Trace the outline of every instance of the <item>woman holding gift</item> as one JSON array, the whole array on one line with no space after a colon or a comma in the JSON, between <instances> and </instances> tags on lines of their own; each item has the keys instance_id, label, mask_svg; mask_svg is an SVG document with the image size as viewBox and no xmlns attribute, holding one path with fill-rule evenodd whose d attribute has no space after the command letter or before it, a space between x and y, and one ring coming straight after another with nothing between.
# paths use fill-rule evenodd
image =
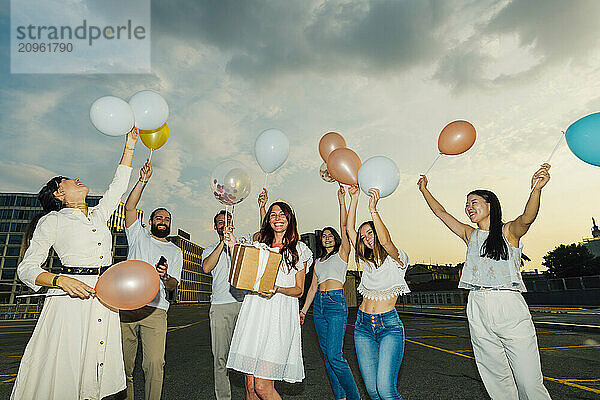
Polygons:
<instances>
[{"instance_id":1,"label":"woman holding gift","mask_svg":"<svg viewBox=\"0 0 600 400\"><path fill-rule=\"evenodd\" d=\"M390 399L402 399L397 390L397 380L404 349L404 327L395 309L398 296L410 292L404 278L409 261L407 255L393 243L389 233L376 207L380 197L378 189L369 189L369 210L373 219L362 224L356 232L355 222L359 193L359 187L351 187L349 191L351 200L348 215L347 232L356 252L356 262L364 268L358 290L364 298L357 312L354 334L356 351L361 374L371 400Z\"/></svg>"},{"instance_id":2,"label":"woman holding gift","mask_svg":"<svg viewBox=\"0 0 600 400\"><path fill-rule=\"evenodd\" d=\"M333 227L327 227L322 230L318 257L315 264L311 285L307 295L305 303L300 313L301 324L314 299L313 313L315 325L319 341L325 360L325 364L333 391L336 399L360 400L360 395L347 361L343 356L343 344L346 328L348 313L343 287L346 277L350 247L346 226L347 220L347 213L345 201L345 188L339 187L338 194L341 237Z\"/></svg>"},{"instance_id":3,"label":"woman holding gift","mask_svg":"<svg viewBox=\"0 0 600 400\"><path fill-rule=\"evenodd\" d=\"M69 399L100 399L123 390L126 386L121 341L119 314L103 305L93 294L98 277L111 263L112 236L107 226L107 222L127 188L131 172L131 165L138 134L135 127L127 136L124 152L112 182L97 206L88 208L85 201L89 189L77 179L54 177L39 191L38 198L46 214L31 222L31 227L35 227L27 249L17 271L20 280L37 292L42 286L53 288L48 293L69 295L47 297L32 336L25 349L10 399L64 400ZM53 273L41 268L52 246L64 266Z\"/></svg>"},{"instance_id":4,"label":"woman holding gift","mask_svg":"<svg viewBox=\"0 0 600 400\"><path fill-rule=\"evenodd\" d=\"M298 298L303 294L305 274L312 261L312 252L303 242L299 241L296 218L290 206L284 202L275 202L269 208L262 222L259 241L273 248L279 248L282 257L274 289L268 294L250 294L245 296L234 332L227 363L227 367L246 373L246 399L281 399L274 386L274 380L284 380L292 383L304 380ZM229 231L226 235L226 243L232 250L235 243L234 235Z\"/></svg>"},{"instance_id":5,"label":"woman holding gift","mask_svg":"<svg viewBox=\"0 0 600 400\"><path fill-rule=\"evenodd\" d=\"M477 224L477 228L460 222L446 211L427 189L427 178L422 175L418 182L418 187L431 210L451 231L462 239L467 245L466 260L458 287L469 290L467 309L470 333L476 364L487 391L492 399L551 399L544 386L536 334L528 307L520 293L526 290L520 272L520 264L522 249L520 238L526 234L538 214L542 189L549 181L550 164L544 164L533 175L531 185L532 189L523 213L512 221L503 224L500 202L493 192L486 190L476 190L468 193L465 211L471 222Z\"/></svg>"}]
</instances>

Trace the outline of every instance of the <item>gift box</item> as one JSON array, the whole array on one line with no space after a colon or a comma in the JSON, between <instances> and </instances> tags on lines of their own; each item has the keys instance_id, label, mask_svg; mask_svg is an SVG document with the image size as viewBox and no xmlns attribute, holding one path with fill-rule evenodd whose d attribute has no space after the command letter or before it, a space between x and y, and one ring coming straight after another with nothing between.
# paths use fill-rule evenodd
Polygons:
<instances>
[{"instance_id":1,"label":"gift box","mask_svg":"<svg viewBox=\"0 0 600 400\"><path fill-rule=\"evenodd\" d=\"M256 242L252 245L236 244L231 257L232 263L230 271L229 281L231 285L239 289L244 289L259 292L268 292L274 288L275 282L282 257L277 248L270 248L263 243Z\"/></svg>"}]
</instances>

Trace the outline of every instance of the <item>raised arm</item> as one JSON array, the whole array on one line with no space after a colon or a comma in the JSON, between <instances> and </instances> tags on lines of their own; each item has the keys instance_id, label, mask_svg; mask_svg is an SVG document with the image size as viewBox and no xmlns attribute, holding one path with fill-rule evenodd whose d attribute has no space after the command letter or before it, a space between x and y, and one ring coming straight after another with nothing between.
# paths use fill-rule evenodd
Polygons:
<instances>
[{"instance_id":1,"label":"raised arm","mask_svg":"<svg viewBox=\"0 0 600 400\"><path fill-rule=\"evenodd\" d=\"M266 215L266 208L265 208L268 201L268 192L266 188L263 188L263 191L259 194L258 198L259 212L260 219L259 224L259 231L260 229L263 221Z\"/></svg>"},{"instance_id":2,"label":"raised arm","mask_svg":"<svg viewBox=\"0 0 600 400\"><path fill-rule=\"evenodd\" d=\"M354 247L356 247L357 233L355 226L357 205L358 205L359 190L358 186L351 186L348 190L350 197L350 204L347 215L347 222L346 231L348 235L350 241Z\"/></svg>"},{"instance_id":3,"label":"raised arm","mask_svg":"<svg viewBox=\"0 0 600 400\"><path fill-rule=\"evenodd\" d=\"M525 235L536 218L539 210L542 188L547 184L550 179L549 168L550 170L550 164L545 163L537 170L533 176L531 185L532 189L522 214L514 220L507 223L507 228L509 235L513 237L517 243L521 237Z\"/></svg>"},{"instance_id":4,"label":"raised arm","mask_svg":"<svg viewBox=\"0 0 600 400\"><path fill-rule=\"evenodd\" d=\"M137 217L137 206L141 197L141 195L150 178L152 175L152 167L148 159L140 170L140 177L138 181L130 193L126 201L125 206L125 226L128 228L136 221Z\"/></svg>"},{"instance_id":5,"label":"raised arm","mask_svg":"<svg viewBox=\"0 0 600 400\"><path fill-rule=\"evenodd\" d=\"M399 251L393 242L391 236L380 215L377 209L377 204L380 198L380 193L378 189L371 188L368 192L370 196L369 203L369 211L371 215L379 241L382 246L389 256L390 256L400 264L404 268L408 267L400 257Z\"/></svg>"},{"instance_id":6,"label":"raised arm","mask_svg":"<svg viewBox=\"0 0 600 400\"><path fill-rule=\"evenodd\" d=\"M131 167L134 151L139 135L137 129L133 128L127 135L125 146L121 160L114 177L106 192L103 195L96 207L100 212L102 216L107 221L118 206L122 196L126 192L131 174Z\"/></svg>"},{"instance_id":7,"label":"raised arm","mask_svg":"<svg viewBox=\"0 0 600 400\"><path fill-rule=\"evenodd\" d=\"M421 175L421 177L417 183L418 187L429 207L438 218L454 233L458 236L466 243L468 243L468 238L474 230L474 228L466 224L462 223L446 211L444 207L434 198L427 188L428 181L426 175Z\"/></svg>"},{"instance_id":8,"label":"raised arm","mask_svg":"<svg viewBox=\"0 0 600 400\"><path fill-rule=\"evenodd\" d=\"M127 134L126 139L125 147L123 153L120 163L120 165L123 165L131 167L132 165L133 158L135 147L139 137L139 133L137 128L133 127L131 131Z\"/></svg>"},{"instance_id":9,"label":"raised arm","mask_svg":"<svg viewBox=\"0 0 600 400\"><path fill-rule=\"evenodd\" d=\"M350 251L350 244L347 229L347 223L348 215L345 202L345 189L341 185L337 193L338 197L340 218L340 233L342 241L338 253L340 257L344 262L348 262L348 258Z\"/></svg>"}]
</instances>

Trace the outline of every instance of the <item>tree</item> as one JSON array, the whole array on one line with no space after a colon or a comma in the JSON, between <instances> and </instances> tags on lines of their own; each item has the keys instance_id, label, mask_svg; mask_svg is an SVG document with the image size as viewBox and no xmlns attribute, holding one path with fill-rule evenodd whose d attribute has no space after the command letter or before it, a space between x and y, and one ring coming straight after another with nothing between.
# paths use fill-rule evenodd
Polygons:
<instances>
[{"instance_id":1,"label":"tree","mask_svg":"<svg viewBox=\"0 0 600 400\"><path fill-rule=\"evenodd\" d=\"M593 275L600 274L600 259L594 257L584 245L580 244L571 244L567 245L561 244L553 250L548 252L543 258L542 265L548 268L549 274L558 278L578 276Z\"/></svg>"}]
</instances>

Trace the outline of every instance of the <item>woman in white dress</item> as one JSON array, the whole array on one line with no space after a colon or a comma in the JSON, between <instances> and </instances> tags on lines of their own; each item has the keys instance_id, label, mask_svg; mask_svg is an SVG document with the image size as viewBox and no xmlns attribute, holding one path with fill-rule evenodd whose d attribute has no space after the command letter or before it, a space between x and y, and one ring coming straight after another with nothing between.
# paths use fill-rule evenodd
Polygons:
<instances>
[{"instance_id":1,"label":"woman in white dress","mask_svg":"<svg viewBox=\"0 0 600 400\"><path fill-rule=\"evenodd\" d=\"M94 295L94 288L99 275L111 265L112 236L106 224L128 186L134 150L138 137L135 127L127 136L124 152L112 183L96 206L88 208L85 202L89 189L77 179L55 177L42 188L38 196L46 214L31 222L35 228L28 247L17 271L20 280L37 292L42 286L51 287L48 294L66 294L47 297L32 336L25 349L11 396L15 400L61 400L100 399L123 390L126 386L121 345L119 313L102 305ZM46 260L51 246L56 251L63 266L56 273L47 271L41 267Z\"/></svg>"},{"instance_id":2,"label":"woman in white dress","mask_svg":"<svg viewBox=\"0 0 600 400\"><path fill-rule=\"evenodd\" d=\"M283 202L275 202L269 208L262 222L259 241L271 247L278 247L283 257L276 280L274 289L271 293L246 295L241 308L233 335L226 368L231 368L246 374L246 399L281 399L274 386L274 380L282 380L292 383L302 381L305 377L304 372L301 345L301 336L298 298L302 296L306 270L312 263L312 252L299 238L295 216L290 206ZM229 231L225 238L227 245L232 249L236 240Z\"/></svg>"}]
</instances>

